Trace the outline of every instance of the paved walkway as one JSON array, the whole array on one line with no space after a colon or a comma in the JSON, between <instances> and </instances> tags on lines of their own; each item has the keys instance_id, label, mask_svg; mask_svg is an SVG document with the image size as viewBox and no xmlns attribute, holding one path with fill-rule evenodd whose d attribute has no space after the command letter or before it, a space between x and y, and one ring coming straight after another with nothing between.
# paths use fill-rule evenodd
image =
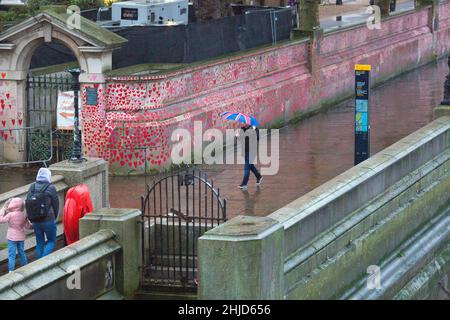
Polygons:
<instances>
[{"instance_id":1,"label":"paved walkway","mask_svg":"<svg viewBox=\"0 0 450 320\"><path fill-rule=\"evenodd\" d=\"M327 112L313 117L297 125L285 128L280 131L280 169L278 174L273 176L265 176L261 187L255 186L255 177L251 174L247 192L237 188L242 179L244 165L216 165L203 168L214 181L215 186L219 186L223 197L228 200L228 216L243 215L253 215L264 216L269 214L353 166L354 135L353 130L354 100L350 99L340 104ZM442 81L448 71L445 63L442 59L438 67L430 65L398 78L372 90L371 103L371 155L376 153L432 121L432 109L440 102L442 95ZM417 91L417 85L428 89Z\"/></svg>"},{"instance_id":2,"label":"paved walkway","mask_svg":"<svg viewBox=\"0 0 450 320\"><path fill-rule=\"evenodd\" d=\"M344 4L339 6L334 5L335 1L332 1L333 4L327 4L319 6L319 11L321 27L326 30L336 29L365 21L369 18L370 14L366 13L366 9L369 5L369 0L350 0L348 1L344 1ZM414 1L408 0L397 0L395 13L401 12L414 9ZM341 16L341 20L337 21L337 16Z\"/></svg>"}]
</instances>

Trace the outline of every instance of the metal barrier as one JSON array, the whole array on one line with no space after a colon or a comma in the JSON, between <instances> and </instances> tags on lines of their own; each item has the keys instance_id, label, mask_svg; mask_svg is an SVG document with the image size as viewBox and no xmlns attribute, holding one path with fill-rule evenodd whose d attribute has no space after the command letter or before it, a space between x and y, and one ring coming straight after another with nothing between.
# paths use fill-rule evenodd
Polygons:
<instances>
[{"instance_id":1,"label":"metal barrier","mask_svg":"<svg viewBox=\"0 0 450 320\"><path fill-rule=\"evenodd\" d=\"M226 200L220 198L220 190L214 187L212 181L208 181L207 175L195 169L188 169L175 173L165 173L155 179L152 186L148 186L146 195L141 197L142 227L142 286L170 287L196 288L197 268L197 239L205 232L226 221Z\"/></svg>"},{"instance_id":2,"label":"metal barrier","mask_svg":"<svg viewBox=\"0 0 450 320\"><path fill-rule=\"evenodd\" d=\"M38 163L42 163L47 167L47 163L51 162L53 158L53 152L50 151L53 149L53 133L50 127L43 126L39 127L10 128L0 129L0 158L5 158L4 149L7 143L15 144L21 152L26 152L27 156L27 161L7 162L0 162L0 166L17 165L31 164Z\"/></svg>"}]
</instances>

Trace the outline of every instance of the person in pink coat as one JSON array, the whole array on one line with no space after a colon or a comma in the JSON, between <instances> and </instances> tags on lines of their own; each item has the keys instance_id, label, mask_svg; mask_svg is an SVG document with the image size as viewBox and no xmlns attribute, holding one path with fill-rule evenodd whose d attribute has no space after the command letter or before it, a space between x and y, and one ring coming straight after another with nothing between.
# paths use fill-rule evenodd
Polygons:
<instances>
[{"instance_id":1,"label":"person in pink coat","mask_svg":"<svg viewBox=\"0 0 450 320\"><path fill-rule=\"evenodd\" d=\"M32 225L27 219L25 211L25 202L20 198L13 198L8 200L0 211L0 223L8 223L7 237L8 243L8 266L9 272L14 271L16 255L18 253L20 257L22 266L27 265L27 258L24 250L25 228L32 229Z\"/></svg>"}]
</instances>

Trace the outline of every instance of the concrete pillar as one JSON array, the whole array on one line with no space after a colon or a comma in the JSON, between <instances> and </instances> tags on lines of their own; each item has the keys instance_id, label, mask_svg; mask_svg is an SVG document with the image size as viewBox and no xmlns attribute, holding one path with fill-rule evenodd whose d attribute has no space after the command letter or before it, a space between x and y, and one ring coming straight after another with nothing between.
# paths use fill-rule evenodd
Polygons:
<instances>
[{"instance_id":1,"label":"concrete pillar","mask_svg":"<svg viewBox=\"0 0 450 320\"><path fill-rule=\"evenodd\" d=\"M84 154L89 157L98 157L106 159L109 159L109 152L108 143L109 135L106 126L106 83L105 76L98 73L81 73L79 79L81 86L81 92L86 98L83 102L83 107L81 111L81 124L83 147ZM87 99L88 95L88 90L96 93L97 97L96 101L89 101L92 99ZM103 72L100 70L96 70L96 72Z\"/></svg>"},{"instance_id":2,"label":"concrete pillar","mask_svg":"<svg viewBox=\"0 0 450 320\"><path fill-rule=\"evenodd\" d=\"M82 183L86 184L88 187L90 192L94 210L97 210L102 208L109 207L109 192L108 169L108 164L104 159L98 158L87 158L87 161L80 163L72 163L67 160L54 164L49 167L53 175L60 175L64 176L64 180L69 187L69 188Z\"/></svg>"},{"instance_id":3,"label":"concrete pillar","mask_svg":"<svg viewBox=\"0 0 450 320\"><path fill-rule=\"evenodd\" d=\"M284 229L277 221L267 217L260 217L238 216L206 233L199 239L198 246L199 272L199 299L253 299L257 300L266 299L283 299L284 294L283 283L284 274L283 270L284 264L283 248L284 244Z\"/></svg>"},{"instance_id":4,"label":"concrete pillar","mask_svg":"<svg viewBox=\"0 0 450 320\"><path fill-rule=\"evenodd\" d=\"M438 105L434 110L434 119L436 119L443 116L450 116L450 106L442 105Z\"/></svg>"},{"instance_id":5,"label":"concrete pillar","mask_svg":"<svg viewBox=\"0 0 450 320\"><path fill-rule=\"evenodd\" d=\"M310 67L310 71L314 77L318 77L320 70L321 61L320 60L321 49L321 45L323 37L323 29L319 28L315 28L310 34L309 58Z\"/></svg>"},{"instance_id":6,"label":"concrete pillar","mask_svg":"<svg viewBox=\"0 0 450 320\"><path fill-rule=\"evenodd\" d=\"M26 74L22 72L3 70L0 65L0 146L2 157L2 162L22 162L26 160L26 131L22 128L26 128L25 113ZM4 55L0 54L0 60L4 59Z\"/></svg>"},{"instance_id":7,"label":"concrete pillar","mask_svg":"<svg viewBox=\"0 0 450 320\"><path fill-rule=\"evenodd\" d=\"M141 237L140 217L141 215L140 211L136 209L108 209L104 208L84 216L80 221L79 225L80 231L80 239L103 229L111 229L115 234L115 239L120 245L123 250L116 261L116 272L115 277L117 290L127 298L132 299L139 286L140 272L139 267L141 255L140 245Z\"/></svg>"}]
</instances>

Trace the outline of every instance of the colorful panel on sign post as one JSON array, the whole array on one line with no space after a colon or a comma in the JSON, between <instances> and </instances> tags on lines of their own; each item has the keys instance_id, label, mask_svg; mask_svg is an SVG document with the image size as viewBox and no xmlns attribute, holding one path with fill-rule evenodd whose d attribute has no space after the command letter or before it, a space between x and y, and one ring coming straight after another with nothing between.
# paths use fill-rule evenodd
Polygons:
<instances>
[{"instance_id":1,"label":"colorful panel on sign post","mask_svg":"<svg viewBox=\"0 0 450 320\"><path fill-rule=\"evenodd\" d=\"M369 116L369 98L370 86L369 82L371 66L369 65L355 65L355 156L354 161L355 165L367 159L370 154L370 146L369 133L370 129Z\"/></svg>"},{"instance_id":2,"label":"colorful panel on sign post","mask_svg":"<svg viewBox=\"0 0 450 320\"><path fill-rule=\"evenodd\" d=\"M74 91L58 91L57 104L57 128L60 130L74 130L74 117L75 113L74 106ZM81 100L79 97L79 110L81 110Z\"/></svg>"}]
</instances>

